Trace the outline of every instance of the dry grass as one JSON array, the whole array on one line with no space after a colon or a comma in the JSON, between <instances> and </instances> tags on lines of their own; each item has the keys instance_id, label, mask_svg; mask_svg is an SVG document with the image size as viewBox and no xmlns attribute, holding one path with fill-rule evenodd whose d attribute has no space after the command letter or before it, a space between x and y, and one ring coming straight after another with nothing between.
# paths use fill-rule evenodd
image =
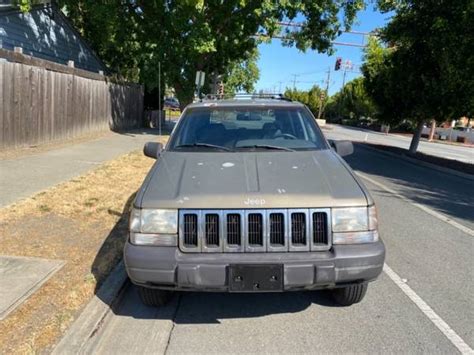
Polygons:
<instances>
[{"instance_id":1,"label":"dry grass","mask_svg":"<svg viewBox=\"0 0 474 355\"><path fill-rule=\"evenodd\" d=\"M139 152L134 152L111 161L84 175L59 185L16 204L0 210L0 254L8 255L29 256L66 260L66 265L57 273L9 317L0 323L0 353L27 353L48 351L65 331L94 293L96 289L120 259L126 235L128 209L137 190L154 161L145 157Z\"/></svg>"}]
</instances>

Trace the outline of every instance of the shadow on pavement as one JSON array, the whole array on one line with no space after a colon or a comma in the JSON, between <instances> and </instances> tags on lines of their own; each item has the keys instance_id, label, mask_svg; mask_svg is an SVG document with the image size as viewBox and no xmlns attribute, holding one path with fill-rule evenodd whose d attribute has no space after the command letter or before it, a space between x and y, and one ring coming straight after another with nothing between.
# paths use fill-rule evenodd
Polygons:
<instances>
[{"instance_id":1,"label":"shadow on pavement","mask_svg":"<svg viewBox=\"0 0 474 355\"><path fill-rule=\"evenodd\" d=\"M452 175L440 172L393 157L387 156L364 148L358 145L354 145L354 154L345 158L348 164L355 170L366 174L384 178L380 182L394 189L401 195L417 203L423 204L448 216L465 221L469 223L474 223L474 190L474 182ZM390 184L386 183L387 179Z\"/></svg>"},{"instance_id":2,"label":"shadow on pavement","mask_svg":"<svg viewBox=\"0 0 474 355\"><path fill-rule=\"evenodd\" d=\"M154 319L171 320L178 324L189 324L220 323L221 319L255 318L270 315L302 312L314 303L327 307L339 307L332 299L329 291L315 291L297 292L248 294L193 292L177 292L167 306L157 307L147 307L141 301L135 286L130 285L125 293L121 303L114 310L114 315L125 317L131 317L135 319Z\"/></svg>"},{"instance_id":3,"label":"shadow on pavement","mask_svg":"<svg viewBox=\"0 0 474 355\"><path fill-rule=\"evenodd\" d=\"M101 293L97 293L109 274L122 258L123 254L123 247L128 235L128 231L129 211L136 195L136 191L128 198L122 211L108 210L109 214L115 215L119 217L119 219L114 226L105 239L97 253L91 267L91 271L96 281L95 294L102 299ZM104 302L108 303L107 299L103 299Z\"/></svg>"}]
</instances>

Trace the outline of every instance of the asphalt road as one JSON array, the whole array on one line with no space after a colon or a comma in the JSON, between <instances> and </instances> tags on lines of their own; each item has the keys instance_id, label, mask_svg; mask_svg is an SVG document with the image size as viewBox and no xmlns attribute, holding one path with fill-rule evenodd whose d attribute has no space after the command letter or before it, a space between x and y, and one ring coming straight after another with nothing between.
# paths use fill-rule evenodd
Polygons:
<instances>
[{"instance_id":1,"label":"asphalt road","mask_svg":"<svg viewBox=\"0 0 474 355\"><path fill-rule=\"evenodd\" d=\"M184 293L176 295L168 306L156 309L142 306L134 286L128 287L118 309L109 315L89 350L100 354L197 353L443 353L473 352L474 343L474 182L418 166L356 146L355 153L346 160L361 176L378 204L381 235L387 247L386 267L380 278L370 285L366 298L359 304L349 307L337 307L326 292L303 292L279 294L226 294Z\"/></svg>"},{"instance_id":2,"label":"asphalt road","mask_svg":"<svg viewBox=\"0 0 474 355\"><path fill-rule=\"evenodd\" d=\"M406 137L401 135L393 134L386 135L380 132L376 132L359 128L336 125L327 125L331 130L331 135L336 139L346 139L358 141L366 141L369 143L389 145L408 149L411 141L411 137ZM423 153L431 155L474 164L474 148L472 147L433 142L421 141L418 150Z\"/></svg>"}]
</instances>

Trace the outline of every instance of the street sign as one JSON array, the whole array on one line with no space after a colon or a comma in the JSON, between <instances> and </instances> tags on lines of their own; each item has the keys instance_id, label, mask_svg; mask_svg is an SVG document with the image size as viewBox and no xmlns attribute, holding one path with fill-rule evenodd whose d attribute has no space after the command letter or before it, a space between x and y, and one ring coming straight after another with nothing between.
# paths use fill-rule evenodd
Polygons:
<instances>
[{"instance_id":1,"label":"street sign","mask_svg":"<svg viewBox=\"0 0 474 355\"><path fill-rule=\"evenodd\" d=\"M201 71L197 71L196 74L196 78L195 83L197 87L202 87L204 85L205 79L205 72Z\"/></svg>"}]
</instances>

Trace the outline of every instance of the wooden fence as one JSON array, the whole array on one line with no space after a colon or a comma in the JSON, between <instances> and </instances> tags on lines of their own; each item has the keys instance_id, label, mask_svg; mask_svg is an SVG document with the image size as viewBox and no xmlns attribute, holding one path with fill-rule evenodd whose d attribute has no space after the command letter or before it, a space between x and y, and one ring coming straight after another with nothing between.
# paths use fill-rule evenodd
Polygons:
<instances>
[{"instance_id":1,"label":"wooden fence","mask_svg":"<svg viewBox=\"0 0 474 355\"><path fill-rule=\"evenodd\" d=\"M54 71L42 67L0 60L0 149L7 149L40 144L57 140L63 140L80 136L89 133L111 129L118 130L141 127L143 112L143 87L139 85L121 85L106 81L104 76L96 76L104 79L93 79L69 73Z\"/></svg>"}]
</instances>

